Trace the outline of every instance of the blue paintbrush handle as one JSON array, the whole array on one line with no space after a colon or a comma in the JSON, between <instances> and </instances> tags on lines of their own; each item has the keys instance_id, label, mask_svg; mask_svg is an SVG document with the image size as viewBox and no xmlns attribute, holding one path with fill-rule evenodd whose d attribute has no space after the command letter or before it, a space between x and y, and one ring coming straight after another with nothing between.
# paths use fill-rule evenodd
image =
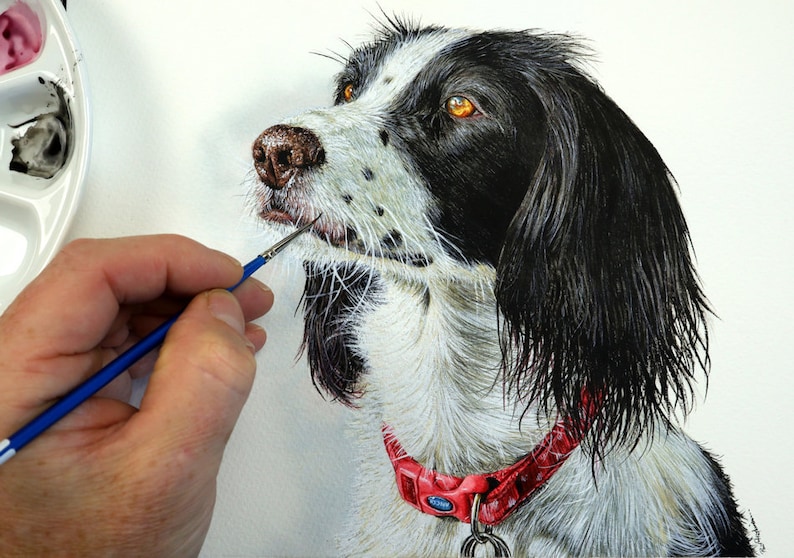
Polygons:
<instances>
[{"instance_id":1,"label":"blue paintbrush handle","mask_svg":"<svg viewBox=\"0 0 794 558\"><path fill-rule=\"evenodd\" d=\"M162 343L168 331L182 313L180 311L111 362L74 389L11 436L0 442L0 465L12 457L22 448L108 384L135 363ZM233 291L269 260L264 255L259 255L243 267L243 276L238 282L226 290Z\"/></svg>"}]
</instances>

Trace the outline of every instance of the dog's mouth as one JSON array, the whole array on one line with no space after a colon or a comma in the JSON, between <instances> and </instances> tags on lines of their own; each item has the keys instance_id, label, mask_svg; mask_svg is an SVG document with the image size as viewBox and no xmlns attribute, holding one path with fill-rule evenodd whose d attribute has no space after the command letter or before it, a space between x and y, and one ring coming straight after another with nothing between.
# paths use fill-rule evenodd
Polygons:
<instances>
[{"instance_id":1,"label":"dog's mouth","mask_svg":"<svg viewBox=\"0 0 794 558\"><path fill-rule=\"evenodd\" d=\"M309 232L330 244L341 247L345 242L345 232L340 226L336 226L330 219L322 217L320 213L307 210L299 211L292 210L277 200L271 200L260 209L258 215L262 220L285 225L300 227L315 221L314 225Z\"/></svg>"},{"instance_id":2,"label":"dog's mouth","mask_svg":"<svg viewBox=\"0 0 794 558\"><path fill-rule=\"evenodd\" d=\"M359 255L395 261L413 267L426 267L433 263L433 259L428 255L410 252L405 250L403 235L398 231L392 230L383 235L379 240L377 248L368 247L355 228L337 222L319 212L315 212L308 209L300 211L292 210L276 200L271 200L260 209L258 216L265 221L299 227L309 223L317 219L310 231L314 236L330 245Z\"/></svg>"},{"instance_id":3,"label":"dog's mouth","mask_svg":"<svg viewBox=\"0 0 794 558\"><path fill-rule=\"evenodd\" d=\"M264 220L276 223L288 225L300 225L300 221L286 211L278 209L269 209L271 210L262 211L259 216Z\"/></svg>"}]
</instances>

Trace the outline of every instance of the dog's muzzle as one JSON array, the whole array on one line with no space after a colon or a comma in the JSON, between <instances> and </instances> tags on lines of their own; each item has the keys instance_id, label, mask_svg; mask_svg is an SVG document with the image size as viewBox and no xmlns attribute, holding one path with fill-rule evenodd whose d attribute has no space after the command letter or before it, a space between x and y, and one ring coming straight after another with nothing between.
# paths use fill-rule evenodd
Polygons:
<instances>
[{"instance_id":1,"label":"dog's muzzle","mask_svg":"<svg viewBox=\"0 0 794 558\"><path fill-rule=\"evenodd\" d=\"M279 124L271 127L264 131L255 141L253 145L254 166L259 177L266 186L278 190L285 188L295 178L310 168L321 165L325 162L325 152L319 139L313 132L308 129Z\"/></svg>"}]
</instances>

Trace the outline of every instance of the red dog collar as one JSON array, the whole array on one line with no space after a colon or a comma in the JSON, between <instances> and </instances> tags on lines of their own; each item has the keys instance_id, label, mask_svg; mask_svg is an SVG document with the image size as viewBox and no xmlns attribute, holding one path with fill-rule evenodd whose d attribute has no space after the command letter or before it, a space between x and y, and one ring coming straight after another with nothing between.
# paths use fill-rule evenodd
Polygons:
<instances>
[{"instance_id":1,"label":"red dog collar","mask_svg":"<svg viewBox=\"0 0 794 558\"><path fill-rule=\"evenodd\" d=\"M476 494L482 495L478 521L486 525L498 525L551 478L582 440L571 433L570 420L563 417L528 455L509 467L489 474L469 475L463 478L439 473L434 470L427 469L406 453L388 425L382 427L385 448L395 470L397 486L400 494L405 501L422 512L439 517L454 517L463 522L470 523L473 502ZM592 423L597 407L585 401L587 428Z\"/></svg>"}]
</instances>

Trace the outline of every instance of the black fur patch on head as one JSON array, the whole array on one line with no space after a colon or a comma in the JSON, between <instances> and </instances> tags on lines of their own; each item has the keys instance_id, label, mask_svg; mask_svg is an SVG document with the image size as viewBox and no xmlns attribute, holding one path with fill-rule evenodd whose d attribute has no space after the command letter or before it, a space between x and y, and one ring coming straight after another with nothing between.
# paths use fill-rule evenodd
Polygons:
<instances>
[{"instance_id":1,"label":"black fur patch on head","mask_svg":"<svg viewBox=\"0 0 794 558\"><path fill-rule=\"evenodd\" d=\"M362 303L376 295L378 291L372 270L360 268L354 264L343 264L330 268L308 262L304 264L307 277L302 302L304 309L305 324L302 348L308 359L315 387L330 394L334 399L350 405L360 396L359 381L365 369L364 361L354 348L354 334L351 330L351 313L360 312Z\"/></svg>"},{"instance_id":2,"label":"black fur patch on head","mask_svg":"<svg viewBox=\"0 0 794 558\"><path fill-rule=\"evenodd\" d=\"M508 226L526 192L528 181L541 159L545 145L545 125L540 102L531 88L518 85L524 83L526 36L522 34L491 33L477 35L452 44L421 72L392 109L387 120L394 144L409 154L416 170L424 179L437 207L433 223L455 246L447 251L454 257L496 265ZM482 113L480 117L464 119L452 117L444 108L445 101L454 96L464 96L476 104Z\"/></svg>"}]
</instances>

